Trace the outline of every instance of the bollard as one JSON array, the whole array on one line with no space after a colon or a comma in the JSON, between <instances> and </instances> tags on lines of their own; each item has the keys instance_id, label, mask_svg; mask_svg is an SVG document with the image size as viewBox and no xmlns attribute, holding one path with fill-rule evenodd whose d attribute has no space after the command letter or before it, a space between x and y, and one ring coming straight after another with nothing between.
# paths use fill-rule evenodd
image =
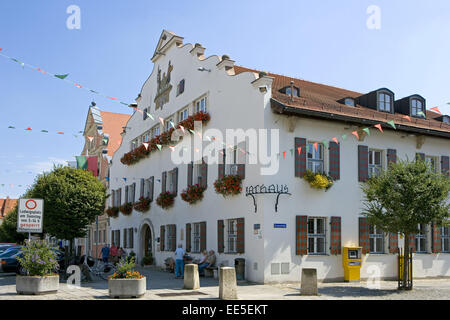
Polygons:
<instances>
[{"instance_id":1,"label":"bollard","mask_svg":"<svg viewBox=\"0 0 450 320\"><path fill-rule=\"evenodd\" d=\"M199 279L198 266L197 264L186 264L184 267L184 289L186 289L195 290L200 288L200 283Z\"/></svg>"},{"instance_id":2,"label":"bollard","mask_svg":"<svg viewBox=\"0 0 450 320\"><path fill-rule=\"evenodd\" d=\"M219 299L226 300L238 299L237 294L237 290L236 273L234 267L220 267L219 274Z\"/></svg>"},{"instance_id":3,"label":"bollard","mask_svg":"<svg viewBox=\"0 0 450 320\"><path fill-rule=\"evenodd\" d=\"M317 269L311 268L302 268L301 287L301 295L318 295L317 278Z\"/></svg>"}]
</instances>

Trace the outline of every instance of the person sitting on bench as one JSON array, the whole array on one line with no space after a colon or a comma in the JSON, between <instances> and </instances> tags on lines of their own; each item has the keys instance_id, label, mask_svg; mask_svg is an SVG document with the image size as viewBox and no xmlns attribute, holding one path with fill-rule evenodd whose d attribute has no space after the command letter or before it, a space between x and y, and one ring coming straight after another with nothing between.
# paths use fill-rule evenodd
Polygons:
<instances>
[{"instance_id":1,"label":"person sitting on bench","mask_svg":"<svg viewBox=\"0 0 450 320\"><path fill-rule=\"evenodd\" d=\"M202 253L203 257L201 261L198 264L198 269L199 275L204 275L204 268L206 268L209 264L207 260L208 260L208 254L206 250L205 249Z\"/></svg>"},{"instance_id":2,"label":"person sitting on bench","mask_svg":"<svg viewBox=\"0 0 450 320\"><path fill-rule=\"evenodd\" d=\"M211 251L210 249L207 261L208 265L203 269L211 269L215 268L216 258L215 253L212 249Z\"/></svg>"}]
</instances>

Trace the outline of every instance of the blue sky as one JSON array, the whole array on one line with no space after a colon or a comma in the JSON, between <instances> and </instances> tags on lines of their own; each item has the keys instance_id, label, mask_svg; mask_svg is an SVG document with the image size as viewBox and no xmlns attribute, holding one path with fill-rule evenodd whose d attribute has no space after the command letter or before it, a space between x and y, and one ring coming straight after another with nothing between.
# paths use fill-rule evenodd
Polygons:
<instances>
[{"instance_id":1,"label":"blue sky","mask_svg":"<svg viewBox=\"0 0 450 320\"><path fill-rule=\"evenodd\" d=\"M448 89L450 74L448 35L450 31L450 4L449 0L419 1L334 0L322 1L178 1L60 0L56 1L2 0L0 4L0 43L1 53L56 74L71 74L67 79L127 102L133 102L152 69L151 57L162 29L168 29L184 37L186 43L201 43L206 49L206 56L228 54L237 64L336 86L360 92L368 92L383 86L394 91L397 99L417 92L426 98L428 108L439 106L443 113L450 114L450 93ZM73 136L83 129L89 104L94 99L101 110L129 113L128 107L93 94L0 57L0 197L19 197L33 181L37 173L65 160L73 160L82 150L84 138ZM81 8L81 30L71 30L66 27L67 9L72 4ZM366 11L370 5L377 5L381 10L381 30L367 29L366 22L369 16ZM43 128L50 133L40 133ZM29 126L33 131L24 131ZM59 130L66 134L58 135Z\"/></svg>"}]
</instances>

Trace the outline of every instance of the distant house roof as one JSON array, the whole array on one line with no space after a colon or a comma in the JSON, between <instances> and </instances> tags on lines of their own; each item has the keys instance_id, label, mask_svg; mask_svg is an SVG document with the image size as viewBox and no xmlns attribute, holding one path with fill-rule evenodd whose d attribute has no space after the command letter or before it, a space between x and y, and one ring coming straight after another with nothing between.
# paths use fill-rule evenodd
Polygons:
<instances>
[{"instance_id":1,"label":"distant house roof","mask_svg":"<svg viewBox=\"0 0 450 320\"><path fill-rule=\"evenodd\" d=\"M356 98L364 94L353 91L285 76L272 73L267 73L267 75L274 78L272 85L272 96L271 105L273 109L281 113L288 114L302 114L308 116L341 121L352 121L356 123L364 123L367 125L393 120L400 129L420 132L428 134L450 137L450 125L438 120L441 116L440 114L427 110L426 115L427 119L412 118L409 122L402 114L381 112L356 104L353 108L337 101L347 97ZM293 96L292 98L279 90L289 85L293 80L293 86L300 88L300 97ZM246 72L250 72L259 73L260 71L240 66L234 66L235 74Z\"/></svg>"},{"instance_id":2,"label":"distant house roof","mask_svg":"<svg viewBox=\"0 0 450 320\"><path fill-rule=\"evenodd\" d=\"M18 203L18 199L11 199L8 197L4 198L6 199L0 199L0 219L5 217L15 208Z\"/></svg>"},{"instance_id":3,"label":"distant house roof","mask_svg":"<svg viewBox=\"0 0 450 320\"><path fill-rule=\"evenodd\" d=\"M108 155L112 157L117 149L118 149L120 145L118 142L122 140L121 132L123 131L123 128L127 123L131 116L127 114L116 113L103 111L100 111L102 122L103 120L103 127L102 132L109 135L109 141L107 149L108 151Z\"/></svg>"}]
</instances>

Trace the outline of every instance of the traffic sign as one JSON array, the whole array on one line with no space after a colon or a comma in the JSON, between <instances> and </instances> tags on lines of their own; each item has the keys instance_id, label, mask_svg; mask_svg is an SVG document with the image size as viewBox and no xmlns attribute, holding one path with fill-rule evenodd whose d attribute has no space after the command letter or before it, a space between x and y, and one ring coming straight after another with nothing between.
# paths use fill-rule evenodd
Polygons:
<instances>
[{"instance_id":1,"label":"traffic sign","mask_svg":"<svg viewBox=\"0 0 450 320\"><path fill-rule=\"evenodd\" d=\"M17 232L36 233L42 233L43 218L43 214L44 204L43 206L44 199L19 199L18 213L17 226Z\"/></svg>"}]
</instances>

